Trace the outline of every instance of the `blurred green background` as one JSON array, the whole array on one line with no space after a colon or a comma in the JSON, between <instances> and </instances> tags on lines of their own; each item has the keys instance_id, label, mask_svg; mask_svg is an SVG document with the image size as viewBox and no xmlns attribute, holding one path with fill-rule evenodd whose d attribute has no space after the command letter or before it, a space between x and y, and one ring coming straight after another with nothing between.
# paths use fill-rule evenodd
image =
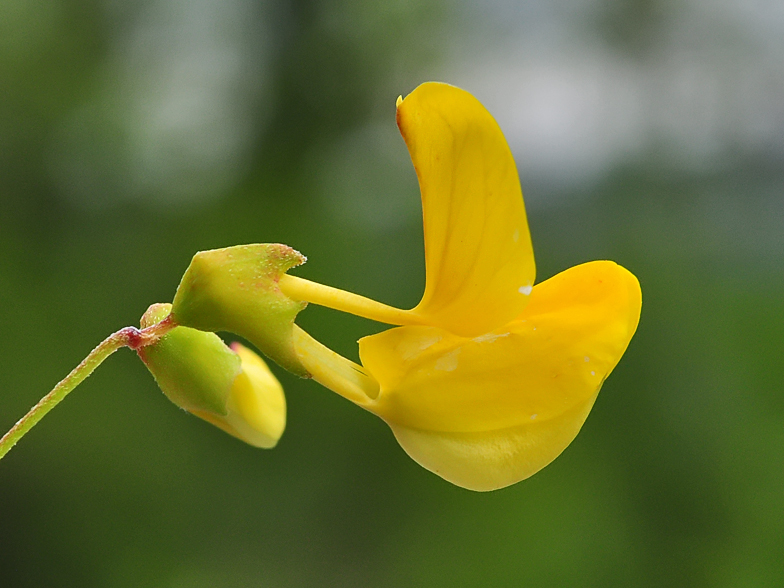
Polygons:
<instances>
[{"instance_id":1,"label":"blurred green background","mask_svg":"<svg viewBox=\"0 0 784 588\"><path fill-rule=\"evenodd\" d=\"M134 354L121 350L0 462L0 585L105 587L486 586L784 586L784 21L784 4L761 0L532 0L445 1L293 0L3 0L0 4L0 330L0 430L5 431L109 332L137 321L150 303L170 300L191 256L198 250L251 242L285 242L310 257L298 274L407 308L417 302L425 282L417 182L394 122L394 99L427 79L449 81L474 93L500 121L518 162L541 280L579 262L608 257L631 269L641 280L645 304L638 332L576 440L559 459L529 480L487 495L464 491L423 470L405 455L382 422L315 384L276 370L287 392L290 425L275 451L254 450L169 404ZM299 316L301 325L334 349L356 360L356 339L382 326L312 306Z\"/></svg>"}]
</instances>

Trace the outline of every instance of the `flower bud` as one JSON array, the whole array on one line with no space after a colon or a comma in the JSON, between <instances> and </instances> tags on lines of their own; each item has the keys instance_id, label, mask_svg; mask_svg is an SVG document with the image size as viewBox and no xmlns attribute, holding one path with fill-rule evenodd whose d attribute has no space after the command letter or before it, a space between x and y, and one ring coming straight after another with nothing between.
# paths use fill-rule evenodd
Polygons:
<instances>
[{"instance_id":1,"label":"flower bud","mask_svg":"<svg viewBox=\"0 0 784 588\"><path fill-rule=\"evenodd\" d=\"M232 435L254 446L268 448L274 447L284 431L286 419L286 405L282 387L261 358L253 352L236 342L230 349L216 334L178 326L151 345L139 348L137 352L166 396L178 406L215 425ZM169 315L171 308L170 304L153 304L140 320L142 328L153 325Z\"/></svg>"},{"instance_id":2,"label":"flower bud","mask_svg":"<svg viewBox=\"0 0 784 588\"><path fill-rule=\"evenodd\" d=\"M281 292L278 283L281 276L289 269L305 262L305 257L290 247L278 244L254 244L200 252L194 256L177 290L172 307L172 312L177 324L205 331L227 331L238 334L251 342L266 355L287 370L304 377L309 375L298 359L292 341L292 333L295 317L308 304L290 299Z\"/></svg>"}]
</instances>

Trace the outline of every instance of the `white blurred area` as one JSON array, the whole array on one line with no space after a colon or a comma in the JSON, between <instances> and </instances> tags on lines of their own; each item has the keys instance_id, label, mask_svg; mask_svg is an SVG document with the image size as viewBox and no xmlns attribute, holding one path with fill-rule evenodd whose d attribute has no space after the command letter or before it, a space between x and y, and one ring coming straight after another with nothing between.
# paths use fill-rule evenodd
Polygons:
<instances>
[{"instance_id":1,"label":"white blurred area","mask_svg":"<svg viewBox=\"0 0 784 588\"><path fill-rule=\"evenodd\" d=\"M784 3L779 0L630 0L628 6L648 6L651 23L639 22L640 44L615 42L600 23L607 13L627 5L621 0L465 0L444 5L459 14L433 34L432 44L441 47L442 63L427 70L427 78L450 82L474 93L498 120L516 157L528 206L553 206L583 196L613 171L627 166L710 174L742 158L779 161L784 157ZM268 115L271 78L268 74L277 39L273 3L248 0L151 0L142 5L108 0L105 17L110 25L109 52L89 96L65 118L52 139L49 168L57 186L73 202L92 209L132 199L163 207L182 202L206 202L226 195L255 163L250 154ZM305 165L326 215L360 231L388 231L420 222L415 178L394 125L394 95L388 96L388 106L362 128L347 128L343 137L320 143L319 152L305 154ZM323 11L321 26L334 28L338 22L361 34L363 18L384 19L388 12L368 4L347 2ZM401 67L389 76L406 80L402 95L424 80L419 69ZM400 0L397 12L405 15L413 4Z\"/></svg>"},{"instance_id":2,"label":"white blurred area","mask_svg":"<svg viewBox=\"0 0 784 588\"><path fill-rule=\"evenodd\" d=\"M465 79L464 87L477 87L475 93L498 121L515 156L521 177L558 189L572 189L585 182L594 182L619 161L640 156L645 147L646 115L644 111L645 93L642 88L644 77L628 60L601 47L584 45L578 48L558 47L537 56L521 48L515 48L514 53L496 57L494 61L477 64L453 77Z\"/></svg>"},{"instance_id":3,"label":"white blurred area","mask_svg":"<svg viewBox=\"0 0 784 588\"><path fill-rule=\"evenodd\" d=\"M50 168L57 185L75 204L90 208L110 206L129 199L140 200L154 206L166 207L186 201L192 204L221 197L236 184L248 168L252 134L263 123L266 112L267 81L266 72L270 53L268 20L253 0L156 0L136 5L116 0L105 5L110 35L108 55L88 99L65 119L52 141Z\"/></svg>"},{"instance_id":4,"label":"white blurred area","mask_svg":"<svg viewBox=\"0 0 784 588\"><path fill-rule=\"evenodd\" d=\"M512 1L493 0L482 6L482 13L511 30L501 43L485 44L474 38L470 64L456 62L446 73L451 82L471 89L497 118L517 159L521 177L556 191L580 191L622 164L645 165L702 173L714 171L742 156L784 158L784 3L774 0L686 0L676 3L659 3L642 52L605 42L594 24L609 2L527 2L525 11Z\"/></svg>"},{"instance_id":5,"label":"white blurred area","mask_svg":"<svg viewBox=\"0 0 784 588\"><path fill-rule=\"evenodd\" d=\"M516 158L528 207L555 207L586 196L598 182L624 166L682 173L711 174L736 165L737 160L780 161L784 158L784 3L779 0L691 0L638 4L653 6L650 27L644 21L639 28L646 36L637 47L610 42L600 23L604 13L623 3L606 0L532 0L490 0L479 2L463 0L461 28L447 42L451 58L429 78L458 85L478 97L498 121ZM391 175L374 172L390 165L386 150L371 149L355 150L356 141L350 137L331 155L333 167L324 172L329 188L324 190L324 203L354 229L369 231L388 230L419 221L419 209L403 204L392 213L358 214L362 202L375 202L379 185L386 198L390 193L404 203L412 198L410 174ZM395 132L390 115L354 135L373 136Z\"/></svg>"}]
</instances>

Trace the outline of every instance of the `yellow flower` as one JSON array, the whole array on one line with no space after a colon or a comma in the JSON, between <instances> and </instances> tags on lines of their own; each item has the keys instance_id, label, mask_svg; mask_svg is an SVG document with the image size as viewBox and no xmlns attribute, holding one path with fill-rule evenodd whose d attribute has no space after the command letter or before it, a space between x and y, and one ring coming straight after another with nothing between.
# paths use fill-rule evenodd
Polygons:
<instances>
[{"instance_id":1,"label":"yellow flower","mask_svg":"<svg viewBox=\"0 0 784 588\"><path fill-rule=\"evenodd\" d=\"M426 286L422 300L413 310L402 310L284 273L305 259L282 245L253 245L196 254L175 298L173 315L177 323L210 330L231 330L247 338L290 371L310 377L385 420L405 451L420 464L455 484L478 491L505 487L533 474L556 458L578 433L602 385L620 359L636 329L641 307L641 292L635 276L611 261L598 261L576 266L534 287L535 264L519 180L511 152L496 122L478 101L467 92L445 84L426 83L397 103L397 122L410 153L419 180L424 215ZM362 367L330 351L293 324L302 302L312 302L398 326L358 341Z\"/></svg>"},{"instance_id":2,"label":"yellow flower","mask_svg":"<svg viewBox=\"0 0 784 588\"><path fill-rule=\"evenodd\" d=\"M642 297L636 277L611 261L598 261L574 267L534 287L535 264L519 181L513 158L496 121L472 95L450 85L431 83L421 85L404 100L398 100L397 120L419 178L424 216L426 271L426 289L420 304L409 312L381 308L360 314L402 326L359 340L361 364L380 387L369 396L351 399L386 421L401 445L419 464L458 485L477 490L493 490L529 477L557 457L578 433L603 383L621 357L637 327ZM281 282L284 293L317 303L319 297L305 285L286 275ZM303 353L305 368L314 369ZM328 306L341 306L325 299Z\"/></svg>"}]
</instances>

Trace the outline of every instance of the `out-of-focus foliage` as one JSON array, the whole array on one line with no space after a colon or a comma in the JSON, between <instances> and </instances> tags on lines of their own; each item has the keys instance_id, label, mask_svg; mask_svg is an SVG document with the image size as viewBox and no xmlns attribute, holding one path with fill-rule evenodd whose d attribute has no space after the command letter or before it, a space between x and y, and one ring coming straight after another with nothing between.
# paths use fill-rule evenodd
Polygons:
<instances>
[{"instance_id":1,"label":"out-of-focus foliage","mask_svg":"<svg viewBox=\"0 0 784 588\"><path fill-rule=\"evenodd\" d=\"M639 331L600 397L580 436L557 461L528 481L491 494L473 494L451 486L409 461L382 423L315 385L276 370L287 392L288 428L274 451L256 451L170 405L133 353L118 353L32 432L0 465L0 585L7 586L563 586L758 586L784 583L784 364L779 360L784 343L784 13L776 3L686 1L487 2L160 0L142 2L6 0L0 4L0 330L0 429L5 430L110 331L135 322L150 303L170 299L194 251L242 243L283 241L310 257L298 274L404 307L416 304L425 284L417 183L394 124L394 99L428 78L463 85L486 105L507 135L521 173L540 280L587 259L615 259L639 276L645 301ZM381 326L311 306L299 315L302 326L336 350L356 360L356 340Z\"/></svg>"}]
</instances>

